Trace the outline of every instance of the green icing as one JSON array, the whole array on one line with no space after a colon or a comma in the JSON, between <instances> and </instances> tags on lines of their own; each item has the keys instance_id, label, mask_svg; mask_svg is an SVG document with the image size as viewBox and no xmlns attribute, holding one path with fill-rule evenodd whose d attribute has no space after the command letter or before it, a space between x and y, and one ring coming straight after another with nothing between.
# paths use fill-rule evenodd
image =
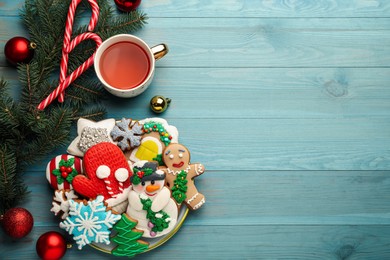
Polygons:
<instances>
[{"instance_id":1,"label":"green icing","mask_svg":"<svg viewBox=\"0 0 390 260\"><path fill-rule=\"evenodd\" d=\"M141 170L137 168L133 168L134 176L133 174L132 184L137 185L139 184L144 176L148 176L154 173L153 169L149 168L144 168Z\"/></svg>"},{"instance_id":2,"label":"green icing","mask_svg":"<svg viewBox=\"0 0 390 260\"><path fill-rule=\"evenodd\" d=\"M187 196L186 195L188 187L187 186L187 174L183 169L176 177L175 181L174 179L174 184L171 190L172 190L172 196L176 201L179 205L180 204L185 200Z\"/></svg>"},{"instance_id":3,"label":"green icing","mask_svg":"<svg viewBox=\"0 0 390 260\"><path fill-rule=\"evenodd\" d=\"M61 159L59 163L59 168L53 170L52 173L52 174L56 176L57 182L59 184L65 183L64 182L65 180L71 184L74 178L78 173L76 169L72 168L72 172L68 173L67 177L66 178L62 177L62 172L60 171L60 167L64 166L65 167L72 167L74 164L74 158L71 158L67 160Z\"/></svg>"},{"instance_id":4,"label":"green icing","mask_svg":"<svg viewBox=\"0 0 390 260\"><path fill-rule=\"evenodd\" d=\"M113 229L117 231L116 235L109 240L116 243L118 245L112 250L112 254L116 256L126 256L131 257L143 252L148 249L149 245L148 243L138 239L143 236L143 231L138 230L134 229L137 224L137 222L130 219L126 214L122 214L122 219L114 225Z\"/></svg>"},{"instance_id":5,"label":"green icing","mask_svg":"<svg viewBox=\"0 0 390 260\"><path fill-rule=\"evenodd\" d=\"M157 161L159 166L164 166L165 165L162 158L162 154L158 154L155 158L151 158L156 161Z\"/></svg>"},{"instance_id":6,"label":"green icing","mask_svg":"<svg viewBox=\"0 0 390 260\"><path fill-rule=\"evenodd\" d=\"M158 132L160 135L160 139L167 147L171 142L172 136L168 133L162 124L157 122L151 121L146 123L142 126L144 127L144 132L149 133L154 132Z\"/></svg>"},{"instance_id":7,"label":"green icing","mask_svg":"<svg viewBox=\"0 0 390 260\"><path fill-rule=\"evenodd\" d=\"M167 228L168 228L170 221L166 221L170 216L165 212L162 210L158 211L160 212L155 212L151 210L152 202L149 198L145 199L140 198L141 202L143 205L143 210L147 210L147 214L146 216L149 220L154 226L151 230L155 232L160 232ZM160 217L156 217L156 215L160 215Z\"/></svg>"}]
</instances>

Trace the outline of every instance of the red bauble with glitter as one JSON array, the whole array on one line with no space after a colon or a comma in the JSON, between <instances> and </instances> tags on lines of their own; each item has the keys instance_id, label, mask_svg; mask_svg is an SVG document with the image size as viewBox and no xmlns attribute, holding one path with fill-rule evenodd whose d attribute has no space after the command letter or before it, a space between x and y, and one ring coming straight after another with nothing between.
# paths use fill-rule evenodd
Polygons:
<instances>
[{"instance_id":1,"label":"red bauble with glitter","mask_svg":"<svg viewBox=\"0 0 390 260\"><path fill-rule=\"evenodd\" d=\"M124 12L129 12L134 10L140 5L141 1L142 0L114 0L115 3L118 9Z\"/></svg>"},{"instance_id":2,"label":"red bauble with glitter","mask_svg":"<svg viewBox=\"0 0 390 260\"><path fill-rule=\"evenodd\" d=\"M34 49L36 48L36 44L23 37L18 36L12 38L8 40L4 48L4 53L6 58L9 63L15 66L18 63L26 63L30 62L33 57L34 53Z\"/></svg>"},{"instance_id":3,"label":"red bauble with glitter","mask_svg":"<svg viewBox=\"0 0 390 260\"><path fill-rule=\"evenodd\" d=\"M48 260L57 260L62 258L66 252L67 248L67 246L66 242L64 238L60 233L54 231L50 231L41 235L38 240L36 244L36 251L38 255L41 259Z\"/></svg>"},{"instance_id":4,"label":"red bauble with glitter","mask_svg":"<svg viewBox=\"0 0 390 260\"><path fill-rule=\"evenodd\" d=\"M33 222L33 217L29 211L23 208L10 208L3 216L2 221L2 225L4 230L6 234L13 238L20 238L24 237L31 232L33 226L34 220Z\"/></svg>"}]
</instances>

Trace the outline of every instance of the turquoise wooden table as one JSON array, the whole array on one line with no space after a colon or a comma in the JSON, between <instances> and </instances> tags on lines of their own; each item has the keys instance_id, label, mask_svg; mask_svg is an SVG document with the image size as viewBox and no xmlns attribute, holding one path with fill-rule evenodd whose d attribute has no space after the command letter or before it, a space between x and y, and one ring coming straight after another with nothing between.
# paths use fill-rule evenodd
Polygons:
<instances>
[{"instance_id":1,"label":"turquoise wooden table","mask_svg":"<svg viewBox=\"0 0 390 260\"><path fill-rule=\"evenodd\" d=\"M170 53L157 63L155 79L149 89L139 97L128 99L109 97L105 103L109 117L118 118L124 117L141 118L155 116L148 108L148 102L152 96L160 94L172 99L171 107L161 116L179 129L181 142L191 149L193 162L202 162L208 171L196 180L198 188L206 195L207 202L203 208L190 214L179 232L164 245L135 259L273 259L278 258L303 259L390 259L390 2L385 0L327 0L321 1L294 0L245 1L237 0L143 1L139 8L149 16L148 24L135 34L151 45L163 42L169 45ZM0 259L36 259L35 244L38 237L45 232L52 230L60 231L57 220L50 212L52 194L44 176L46 161L41 161L24 174L32 195L21 205L31 211L36 222L31 235L14 242L1 233ZM28 36L20 21L18 10L23 4L23 0L1 0L0 5L0 74L17 89L17 72L6 64L3 51L6 41L16 35ZM63 259L107 259L111 256L86 246L82 251L71 248Z\"/></svg>"}]
</instances>

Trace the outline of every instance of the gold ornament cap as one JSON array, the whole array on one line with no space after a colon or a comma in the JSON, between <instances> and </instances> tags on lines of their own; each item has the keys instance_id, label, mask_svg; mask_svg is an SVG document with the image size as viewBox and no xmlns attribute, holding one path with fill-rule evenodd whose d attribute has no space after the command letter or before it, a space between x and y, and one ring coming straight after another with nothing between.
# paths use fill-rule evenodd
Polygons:
<instances>
[{"instance_id":1,"label":"gold ornament cap","mask_svg":"<svg viewBox=\"0 0 390 260\"><path fill-rule=\"evenodd\" d=\"M161 113L165 111L168 107L171 101L171 99L163 97L164 96L158 95L156 96L154 96L150 101L150 107L153 112L157 113Z\"/></svg>"}]
</instances>

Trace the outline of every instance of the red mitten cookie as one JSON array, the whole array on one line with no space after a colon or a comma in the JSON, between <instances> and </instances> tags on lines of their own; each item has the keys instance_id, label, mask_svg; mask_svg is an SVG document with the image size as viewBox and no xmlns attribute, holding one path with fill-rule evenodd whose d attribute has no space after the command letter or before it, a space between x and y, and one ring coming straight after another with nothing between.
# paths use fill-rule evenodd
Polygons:
<instances>
[{"instance_id":1,"label":"red mitten cookie","mask_svg":"<svg viewBox=\"0 0 390 260\"><path fill-rule=\"evenodd\" d=\"M86 152L83 160L85 176L79 175L75 177L72 184L75 191L80 194L88 198L93 199L100 195L104 196L104 200L108 203L109 206L114 206L122 202L126 199L130 186L130 177L132 173L126 158L120 148L111 143L104 142L95 145Z\"/></svg>"}]
</instances>

